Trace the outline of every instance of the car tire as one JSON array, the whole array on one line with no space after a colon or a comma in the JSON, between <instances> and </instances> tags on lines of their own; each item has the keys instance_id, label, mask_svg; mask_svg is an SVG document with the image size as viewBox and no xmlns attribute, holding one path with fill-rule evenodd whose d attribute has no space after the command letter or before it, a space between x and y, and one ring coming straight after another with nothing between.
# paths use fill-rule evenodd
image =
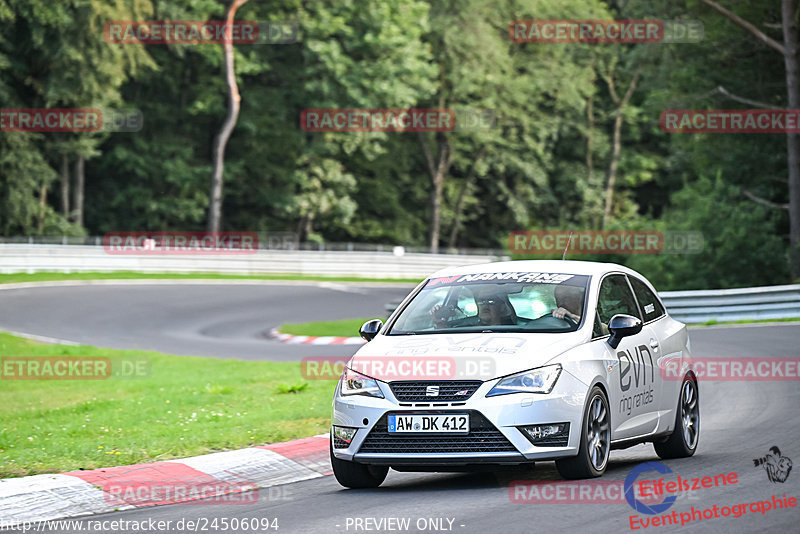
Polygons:
<instances>
[{"instance_id":1,"label":"car tire","mask_svg":"<svg viewBox=\"0 0 800 534\"><path fill-rule=\"evenodd\" d=\"M700 424L699 405L699 390L696 379L691 375L686 375L682 383L679 395L674 428L669 437L663 441L653 443L656 454L663 459L668 459L690 457L695 453L699 439Z\"/></svg>"},{"instance_id":2,"label":"car tire","mask_svg":"<svg viewBox=\"0 0 800 534\"><path fill-rule=\"evenodd\" d=\"M332 444L330 444L330 457L331 463L335 477L342 486L353 489L376 488L384 481L388 473L388 467L380 466L372 466L344 460L336 458L333 452Z\"/></svg>"},{"instance_id":3,"label":"car tire","mask_svg":"<svg viewBox=\"0 0 800 534\"><path fill-rule=\"evenodd\" d=\"M608 463L610 452L610 418L611 414L606 396L601 387L595 386L589 393L584 411L580 434L580 444L578 453L575 457L564 458L556 460L556 467L560 475L566 479L582 479L600 477L604 472Z\"/></svg>"}]
</instances>

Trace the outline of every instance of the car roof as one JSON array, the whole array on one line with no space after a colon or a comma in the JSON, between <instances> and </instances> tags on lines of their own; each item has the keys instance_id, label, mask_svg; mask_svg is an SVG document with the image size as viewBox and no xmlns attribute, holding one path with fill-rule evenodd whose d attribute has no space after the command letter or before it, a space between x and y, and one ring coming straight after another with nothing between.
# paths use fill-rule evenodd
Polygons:
<instances>
[{"instance_id":1,"label":"car roof","mask_svg":"<svg viewBox=\"0 0 800 534\"><path fill-rule=\"evenodd\" d=\"M449 267L440 270L431 275L430 278L468 274L507 272L534 272L557 273L598 276L611 272L622 272L635 275L644 278L640 273L619 264L599 262L568 260L516 260L514 261L505 261Z\"/></svg>"}]
</instances>

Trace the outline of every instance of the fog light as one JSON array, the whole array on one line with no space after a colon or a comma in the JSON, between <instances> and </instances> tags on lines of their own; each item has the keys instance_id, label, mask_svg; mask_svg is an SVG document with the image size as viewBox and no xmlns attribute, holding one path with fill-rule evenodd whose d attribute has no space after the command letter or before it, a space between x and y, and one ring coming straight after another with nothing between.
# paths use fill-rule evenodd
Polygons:
<instances>
[{"instance_id":1,"label":"fog light","mask_svg":"<svg viewBox=\"0 0 800 534\"><path fill-rule=\"evenodd\" d=\"M334 448L348 448L350 445L352 440L356 433L357 429L347 427L333 426L333 434Z\"/></svg>"},{"instance_id":2,"label":"fog light","mask_svg":"<svg viewBox=\"0 0 800 534\"><path fill-rule=\"evenodd\" d=\"M524 427L525 430L529 435L532 439L536 440L555 434L559 433L561 430L561 425L539 425L541 426Z\"/></svg>"},{"instance_id":3,"label":"fog light","mask_svg":"<svg viewBox=\"0 0 800 534\"><path fill-rule=\"evenodd\" d=\"M569 433L569 423L558 423L554 424L536 425L520 427L523 433L534 445L541 446L566 446L568 441Z\"/></svg>"}]
</instances>

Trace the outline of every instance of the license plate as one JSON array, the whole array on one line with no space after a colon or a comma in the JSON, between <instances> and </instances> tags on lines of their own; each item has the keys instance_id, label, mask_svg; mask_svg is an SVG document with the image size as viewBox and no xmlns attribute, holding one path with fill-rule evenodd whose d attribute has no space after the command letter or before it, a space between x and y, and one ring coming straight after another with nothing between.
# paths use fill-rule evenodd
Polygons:
<instances>
[{"instance_id":1,"label":"license plate","mask_svg":"<svg viewBox=\"0 0 800 534\"><path fill-rule=\"evenodd\" d=\"M469 433L469 416L465 414L453 414L451 415L388 415L388 431L391 433Z\"/></svg>"}]
</instances>

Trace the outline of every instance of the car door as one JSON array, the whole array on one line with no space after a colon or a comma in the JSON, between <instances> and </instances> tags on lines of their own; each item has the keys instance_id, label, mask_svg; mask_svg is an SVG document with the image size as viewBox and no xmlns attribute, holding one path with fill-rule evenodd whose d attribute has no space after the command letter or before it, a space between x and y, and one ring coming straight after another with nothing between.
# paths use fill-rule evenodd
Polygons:
<instances>
[{"instance_id":1,"label":"car door","mask_svg":"<svg viewBox=\"0 0 800 534\"><path fill-rule=\"evenodd\" d=\"M687 335L685 326L667 317L664 306L651 288L644 281L633 275L628 275L635 296L642 311L644 324L651 329L654 336L650 341L657 367L656 371L658 384L660 413L663 419L669 424L674 421L678 395L680 388L680 381L672 380L664 380L664 376L659 370L664 361L674 358L681 358L686 347Z\"/></svg>"},{"instance_id":2,"label":"car door","mask_svg":"<svg viewBox=\"0 0 800 534\"><path fill-rule=\"evenodd\" d=\"M609 373L609 399L611 414L613 440L626 439L654 432L658 424L659 394L657 360L651 342L657 341L650 326L643 326L642 332L623 338L616 350L604 342L603 346L606 353L606 359L611 362ZM643 319L640 310L626 275L613 273L604 277L600 284L597 304L595 333L600 334L605 338L609 321L614 315L624 314Z\"/></svg>"}]
</instances>

